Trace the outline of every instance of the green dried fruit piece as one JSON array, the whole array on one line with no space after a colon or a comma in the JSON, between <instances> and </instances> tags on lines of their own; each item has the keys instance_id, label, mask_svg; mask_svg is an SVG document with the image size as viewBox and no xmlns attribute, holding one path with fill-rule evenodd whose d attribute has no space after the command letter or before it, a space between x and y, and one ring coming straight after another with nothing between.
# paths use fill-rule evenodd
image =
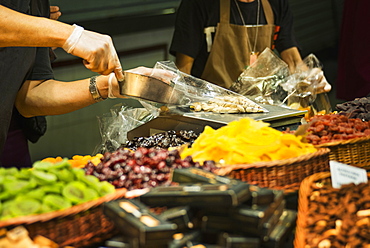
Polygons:
<instances>
[{"instance_id":1,"label":"green dried fruit piece","mask_svg":"<svg viewBox=\"0 0 370 248\"><path fill-rule=\"evenodd\" d=\"M87 188L85 184L81 182L77 181L76 181L68 183L64 188L63 187L62 194L63 196L72 202L72 203L77 204L81 203L85 201L85 193L84 193Z\"/></svg>"},{"instance_id":2,"label":"green dried fruit piece","mask_svg":"<svg viewBox=\"0 0 370 248\"><path fill-rule=\"evenodd\" d=\"M28 198L22 197L24 198L19 198L15 200L11 201L9 208L11 208L9 210L14 217L21 216L29 215L31 214L35 214L39 213L41 207L41 203L38 201L34 199Z\"/></svg>"},{"instance_id":3,"label":"green dried fruit piece","mask_svg":"<svg viewBox=\"0 0 370 248\"><path fill-rule=\"evenodd\" d=\"M36 170L32 170L32 175L40 185L51 184L56 182L57 180L57 176L55 174L47 173L42 171Z\"/></svg>"},{"instance_id":4,"label":"green dried fruit piece","mask_svg":"<svg viewBox=\"0 0 370 248\"><path fill-rule=\"evenodd\" d=\"M72 206L72 203L68 200L60 195L53 194L49 194L45 196L43 200L43 205L48 205L53 209L57 210L61 209L65 209L68 208Z\"/></svg>"}]
</instances>

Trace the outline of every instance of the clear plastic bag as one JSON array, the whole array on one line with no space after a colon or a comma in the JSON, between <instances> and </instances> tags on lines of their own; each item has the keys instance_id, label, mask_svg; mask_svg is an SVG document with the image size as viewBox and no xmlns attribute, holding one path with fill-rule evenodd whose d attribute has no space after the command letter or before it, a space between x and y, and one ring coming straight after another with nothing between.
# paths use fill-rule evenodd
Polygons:
<instances>
[{"instance_id":1,"label":"clear plastic bag","mask_svg":"<svg viewBox=\"0 0 370 248\"><path fill-rule=\"evenodd\" d=\"M235 81L229 89L233 91L245 96L247 96L258 103L274 105L280 105L286 96L286 92L280 86L282 82L284 82L289 75L289 69L287 64L282 60L270 49L266 48L258 57L256 61L250 66L244 70L238 78L236 82Z\"/></svg>"},{"instance_id":2,"label":"clear plastic bag","mask_svg":"<svg viewBox=\"0 0 370 248\"><path fill-rule=\"evenodd\" d=\"M154 68L171 71L178 76L172 80L173 92L172 97L176 98L176 101L172 100L168 102L176 102L176 104L166 104L167 109L178 106L189 106L196 111L200 110L194 106L201 106L200 111L209 111L221 113L267 112L269 111L246 97L232 91L179 71L173 62L158 62ZM158 109L158 104L148 103L152 106Z\"/></svg>"},{"instance_id":3,"label":"clear plastic bag","mask_svg":"<svg viewBox=\"0 0 370 248\"><path fill-rule=\"evenodd\" d=\"M154 115L145 108L134 108L127 106L123 104L119 104L112 107L109 113L104 114L101 116L97 116L102 142L96 146L93 154L99 153L103 154L106 152L112 152L118 149L121 145L126 143L127 139L127 133L137 127L151 120L157 116Z\"/></svg>"},{"instance_id":4,"label":"clear plastic bag","mask_svg":"<svg viewBox=\"0 0 370 248\"><path fill-rule=\"evenodd\" d=\"M328 97L326 93L317 94L317 90L320 83L324 76L321 63L314 54L311 54L304 58L302 63L298 65L294 73L289 76L285 82L281 84L284 90L287 91L288 95L283 102L289 107L294 109L305 110L309 111L306 118L317 114L323 114L330 113L332 110L330 102Z\"/></svg>"}]
</instances>

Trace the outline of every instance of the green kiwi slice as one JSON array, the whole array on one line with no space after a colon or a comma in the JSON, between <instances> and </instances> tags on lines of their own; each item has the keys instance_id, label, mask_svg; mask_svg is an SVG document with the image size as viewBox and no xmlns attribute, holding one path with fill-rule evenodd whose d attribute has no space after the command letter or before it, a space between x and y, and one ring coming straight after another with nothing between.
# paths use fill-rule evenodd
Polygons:
<instances>
[{"instance_id":1,"label":"green kiwi slice","mask_svg":"<svg viewBox=\"0 0 370 248\"><path fill-rule=\"evenodd\" d=\"M62 193L63 196L70 201L75 204L78 204L84 202L85 198L85 196L84 191L87 189L86 184L83 183L79 181L75 181L69 183L63 188Z\"/></svg>"},{"instance_id":2,"label":"green kiwi slice","mask_svg":"<svg viewBox=\"0 0 370 248\"><path fill-rule=\"evenodd\" d=\"M37 170L42 170L47 171L54 166L54 163L46 161L37 161L33 163L32 167Z\"/></svg>"},{"instance_id":3,"label":"green kiwi slice","mask_svg":"<svg viewBox=\"0 0 370 248\"><path fill-rule=\"evenodd\" d=\"M99 192L100 196L102 196L112 193L114 193L116 189L115 188L112 184L106 181L102 181L101 183L100 181L100 187Z\"/></svg>"},{"instance_id":4,"label":"green kiwi slice","mask_svg":"<svg viewBox=\"0 0 370 248\"><path fill-rule=\"evenodd\" d=\"M68 208L72 206L72 203L68 200L60 195L52 194L47 194L43 199L43 205L48 205L53 209L59 210L60 209L64 209Z\"/></svg>"},{"instance_id":5,"label":"green kiwi slice","mask_svg":"<svg viewBox=\"0 0 370 248\"><path fill-rule=\"evenodd\" d=\"M36 170L32 170L32 175L40 185L51 184L57 181L57 176L54 174L49 173L42 171Z\"/></svg>"},{"instance_id":6,"label":"green kiwi slice","mask_svg":"<svg viewBox=\"0 0 370 248\"><path fill-rule=\"evenodd\" d=\"M41 208L41 203L37 200L29 198L21 197L23 198L18 198L12 201L11 201L9 210L14 217L27 215L39 213L39 212Z\"/></svg>"}]
</instances>

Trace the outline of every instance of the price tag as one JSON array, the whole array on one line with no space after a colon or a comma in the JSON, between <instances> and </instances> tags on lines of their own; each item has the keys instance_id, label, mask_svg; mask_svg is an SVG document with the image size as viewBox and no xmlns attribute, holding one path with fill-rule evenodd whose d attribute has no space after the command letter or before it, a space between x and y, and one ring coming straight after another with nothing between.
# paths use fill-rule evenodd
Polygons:
<instances>
[{"instance_id":1,"label":"price tag","mask_svg":"<svg viewBox=\"0 0 370 248\"><path fill-rule=\"evenodd\" d=\"M353 183L355 184L366 183L368 182L367 173L365 169L360 168L348 165L334 161L330 161L330 166L332 185L333 188L339 188L344 184L348 184Z\"/></svg>"}]
</instances>

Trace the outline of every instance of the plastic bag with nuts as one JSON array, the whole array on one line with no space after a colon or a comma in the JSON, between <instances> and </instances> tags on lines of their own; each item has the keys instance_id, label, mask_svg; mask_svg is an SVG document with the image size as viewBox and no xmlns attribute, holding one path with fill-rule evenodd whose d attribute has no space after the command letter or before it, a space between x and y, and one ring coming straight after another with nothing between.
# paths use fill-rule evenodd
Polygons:
<instances>
[{"instance_id":1,"label":"plastic bag with nuts","mask_svg":"<svg viewBox=\"0 0 370 248\"><path fill-rule=\"evenodd\" d=\"M179 71L173 62L168 62L157 62L155 68L158 69L171 71L178 76L172 81L173 91L172 97L176 98L176 101L168 101L171 102L175 102L175 104L169 103L165 105L166 109L161 106L161 110L168 109L176 109L176 113L184 113L189 109L185 107L190 107L191 111L200 112L198 111L221 113L248 113L267 112L269 111L248 98L244 96L206 81ZM152 105L152 108L158 108L158 104L149 103L144 107L148 108Z\"/></svg>"}]
</instances>

